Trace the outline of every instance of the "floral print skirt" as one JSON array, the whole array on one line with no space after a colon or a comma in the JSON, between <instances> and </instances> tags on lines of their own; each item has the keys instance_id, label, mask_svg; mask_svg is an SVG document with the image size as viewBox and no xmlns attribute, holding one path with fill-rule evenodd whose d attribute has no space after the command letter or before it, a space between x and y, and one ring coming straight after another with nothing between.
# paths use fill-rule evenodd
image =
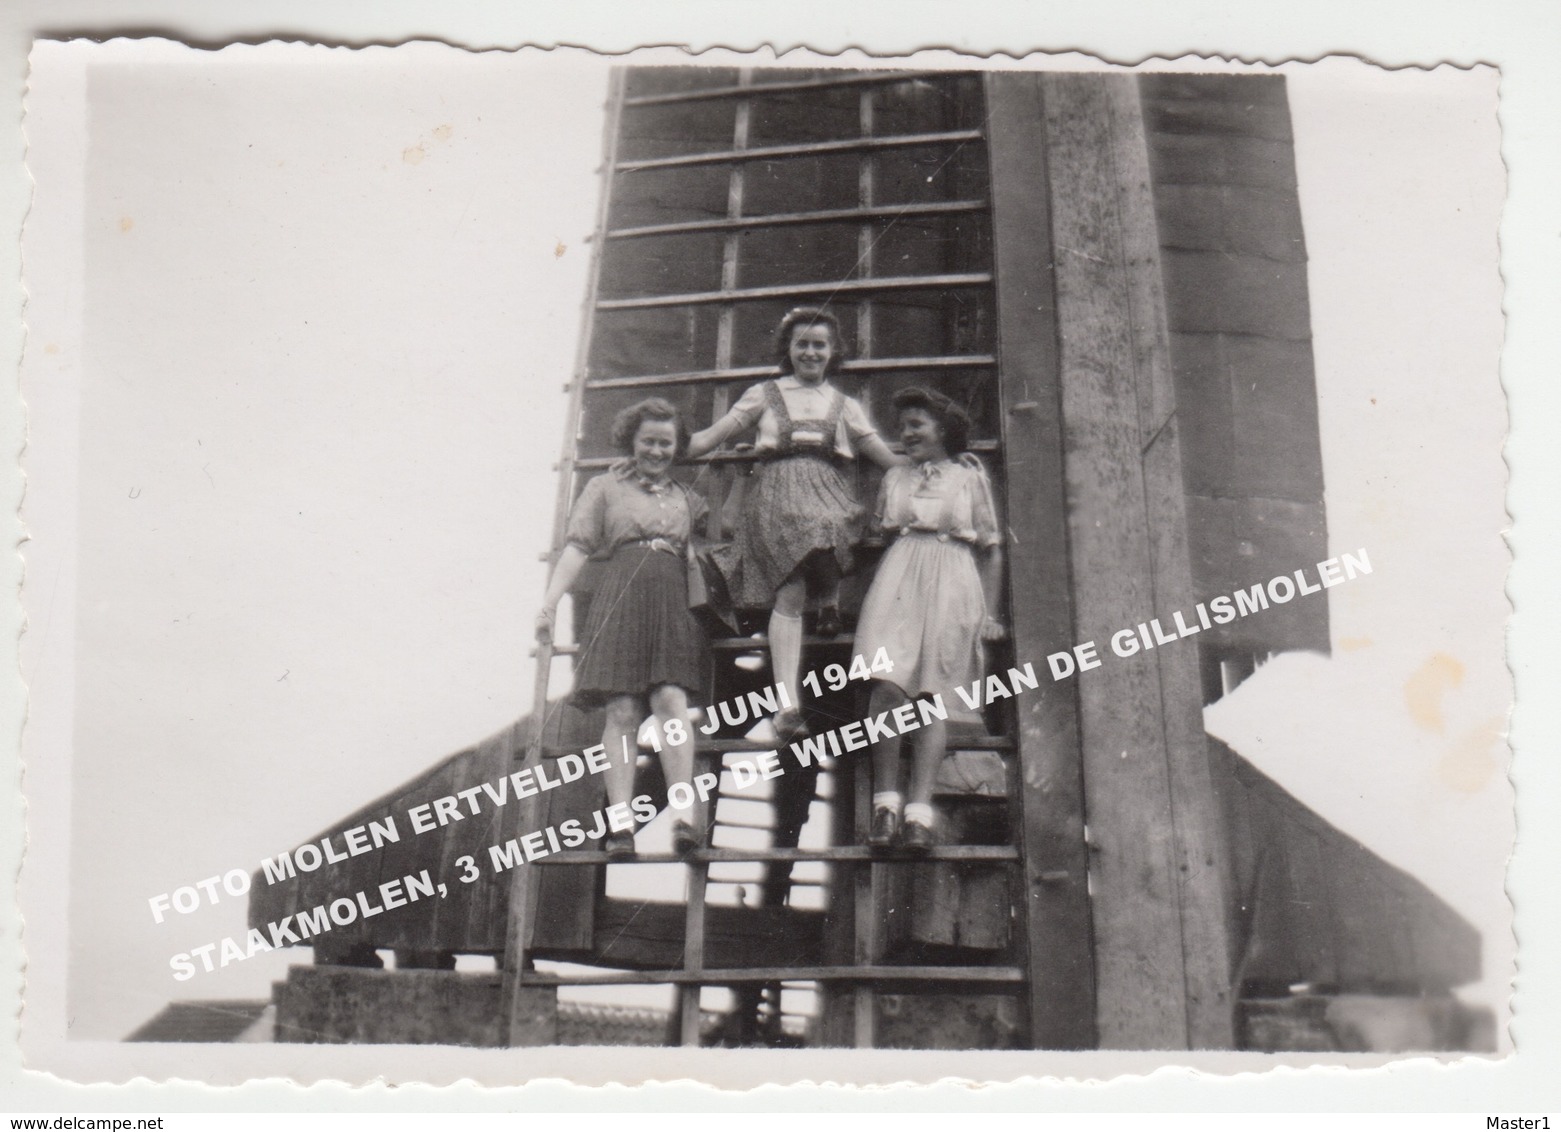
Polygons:
<instances>
[{"instance_id":1,"label":"floral print skirt","mask_svg":"<svg viewBox=\"0 0 1561 1132\"><path fill-rule=\"evenodd\" d=\"M852 545L858 539L863 512L847 479L832 462L811 456L788 456L760 464L748 493L734 542L715 556L726 579L733 603L740 608L772 608L775 592L788 577L814 550L833 551L843 572L850 570Z\"/></svg>"}]
</instances>

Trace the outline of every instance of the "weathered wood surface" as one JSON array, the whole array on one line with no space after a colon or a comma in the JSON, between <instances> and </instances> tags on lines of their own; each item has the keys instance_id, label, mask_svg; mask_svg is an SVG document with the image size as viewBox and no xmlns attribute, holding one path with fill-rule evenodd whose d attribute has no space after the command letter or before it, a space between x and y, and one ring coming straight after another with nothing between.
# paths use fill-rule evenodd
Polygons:
<instances>
[{"instance_id":1,"label":"weathered wood surface","mask_svg":"<svg viewBox=\"0 0 1561 1132\"><path fill-rule=\"evenodd\" d=\"M1281 994L1304 983L1320 993L1441 994L1480 977L1480 933L1422 884L1323 820L1218 740L1210 739L1210 752L1237 853L1233 854L1235 914L1231 944L1237 970L1236 981L1244 996Z\"/></svg>"},{"instance_id":2,"label":"weathered wood surface","mask_svg":"<svg viewBox=\"0 0 1561 1132\"><path fill-rule=\"evenodd\" d=\"M823 912L780 907L739 908L712 904L706 906L704 965L715 968L818 966L827 964L823 949ZM589 956L597 965L639 970L665 970L683 965L685 954L684 907L679 904L612 899L597 903L595 940ZM538 957L583 962L587 955L538 948Z\"/></svg>"},{"instance_id":3,"label":"weathered wood surface","mask_svg":"<svg viewBox=\"0 0 1561 1132\"><path fill-rule=\"evenodd\" d=\"M1176 393L1170 369L1156 223L1136 81L1119 75L1054 75L1043 78L1061 346L1064 442L1070 507L1071 574L1076 605L1076 639L1105 643L1114 629L1193 604ZM1100 1045L1117 1048L1229 1047L1233 1023L1225 919L1228 905L1218 816L1203 743L1201 677L1195 649L1147 650L1078 677L1094 895L1093 906Z\"/></svg>"},{"instance_id":4,"label":"weathered wood surface","mask_svg":"<svg viewBox=\"0 0 1561 1132\"><path fill-rule=\"evenodd\" d=\"M1069 504L1063 468L1062 373L1057 352L1057 298L1053 285L1047 154L1039 126L1044 117L1039 76L995 73L986 76L991 168L1004 464L1007 482L1017 488L1007 498L1010 627L1016 657L1039 658L1074 641L1075 613L1070 586ZM1031 1045L1041 1048L1092 1048L1097 1038L1078 709L1074 683L1046 684L1018 707L1020 840L1025 858L1021 923L1030 978L1025 1004Z\"/></svg>"},{"instance_id":5,"label":"weathered wood surface","mask_svg":"<svg viewBox=\"0 0 1561 1132\"><path fill-rule=\"evenodd\" d=\"M466 974L439 971L367 971L358 969L293 967L285 981L275 985L277 1012L275 1036L279 1043L432 1044L492 1047L505 1045L506 1029L498 973ZM526 988L525 992L538 1026L535 1045L554 1044L557 991L552 988Z\"/></svg>"},{"instance_id":6,"label":"weathered wood surface","mask_svg":"<svg viewBox=\"0 0 1561 1132\"><path fill-rule=\"evenodd\" d=\"M495 807L481 794L482 812L473 816L461 805L462 819L422 834L414 834L408 813L411 808L498 780L520 768L530 716L447 759L311 838L317 846L323 837L343 852L343 832L375 821L394 820L400 840L270 885L263 869L253 874L249 902L249 924L265 930L267 924L362 891L374 895L381 884L426 871L435 883L445 883L445 895L420 900L344 926L333 925L318 942L333 951L356 945L414 950L495 953L503 951L509 876L491 872L487 848L516 836L521 811L511 793L505 806ZM553 793L568 798L547 799L556 815L566 809L582 818L597 808L600 785L594 775ZM579 877L545 881L558 887L543 906L573 918ZM459 859L471 856L479 874L471 884L459 879L468 872ZM555 740L565 712L559 711L549 717L549 739ZM588 925L567 931L564 938L590 937Z\"/></svg>"},{"instance_id":7,"label":"weathered wood surface","mask_svg":"<svg viewBox=\"0 0 1561 1132\"><path fill-rule=\"evenodd\" d=\"M1194 583L1199 600L1230 592L1328 558L1304 243L1284 79L1276 76L1149 75L1139 79L1152 173L1182 445ZM1327 601L1297 601L1207 631L1200 644L1246 653L1329 648Z\"/></svg>"}]
</instances>

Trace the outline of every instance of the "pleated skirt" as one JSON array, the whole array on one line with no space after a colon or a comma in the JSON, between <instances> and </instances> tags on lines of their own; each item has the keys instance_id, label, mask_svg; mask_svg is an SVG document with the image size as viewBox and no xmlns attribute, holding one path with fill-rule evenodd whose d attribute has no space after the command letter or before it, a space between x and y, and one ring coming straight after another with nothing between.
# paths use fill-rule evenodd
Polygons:
<instances>
[{"instance_id":1,"label":"pleated skirt","mask_svg":"<svg viewBox=\"0 0 1561 1132\"><path fill-rule=\"evenodd\" d=\"M572 703L585 710L597 708L614 698L627 695L642 696L663 685L679 685L689 692L691 699L701 699L707 648L705 635L688 607L686 563L684 557L646 547L624 546L603 564L587 615L576 666Z\"/></svg>"},{"instance_id":2,"label":"pleated skirt","mask_svg":"<svg viewBox=\"0 0 1561 1132\"><path fill-rule=\"evenodd\" d=\"M773 606L776 589L815 550L832 551L843 571L850 571L853 544L858 539L863 512L846 477L831 461L811 456L791 456L764 462L755 473L733 543L715 555L735 606L767 609Z\"/></svg>"}]
</instances>

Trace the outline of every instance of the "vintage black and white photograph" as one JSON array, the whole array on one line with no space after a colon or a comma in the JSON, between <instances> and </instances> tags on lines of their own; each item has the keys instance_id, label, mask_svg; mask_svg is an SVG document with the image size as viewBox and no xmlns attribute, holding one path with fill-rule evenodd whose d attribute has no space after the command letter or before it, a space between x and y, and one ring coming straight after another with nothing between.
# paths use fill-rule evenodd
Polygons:
<instances>
[{"instance_id":1,"label":"vintage black and white photograph","mask_svg":"<svg viewBox=\"0 0 1561 1132\"><path fill-rule=\"evenodd\" d=\"M1494 68L1385 70L1348 57L1279 66L1182 59L1123 69L1081 56L1006 58L466 51L431 43L353 50L283 43L210 50L128 40L37 44L29 100L27 549L28 676L25 1047L67 1079L524 1081L547 1074L593 1083L671 1076L766 1081L992 1079L1175 1066L1375 1065L1401 1057L1505 1057L1517 949L1504 876L1515 833L1509 776L1502 290L1496 238L1505 189Z\"/></svg>"}]
</instances>

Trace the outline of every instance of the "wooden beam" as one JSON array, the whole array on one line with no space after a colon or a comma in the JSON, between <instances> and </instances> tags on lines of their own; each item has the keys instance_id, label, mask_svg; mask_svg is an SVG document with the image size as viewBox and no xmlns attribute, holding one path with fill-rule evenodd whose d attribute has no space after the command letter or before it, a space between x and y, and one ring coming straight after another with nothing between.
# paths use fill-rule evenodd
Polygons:
<instances>
[{"instance_id":1,"label":"wooden beam","mask_svg":"<svg viewBox=\"0 0 1561 1132\"><path fill-rule=\"evenodd\" d=\"M677 293L597 300L597 310L620 310L794 298L911 290L939 291L950 287L983 286L992 283L992 275L982 272L973 272L834 280L699 292Z\"/></svg>"},{"instance_id":2,"label":"wooden beam","mask_svg":"<svg viewBox=\"0 0 1561 1132\"><path fill-rule=\"evenodd\" d=\"M723 368L668 374L648 374L590 379L588 386L593 389L653 386L668 386L745 381L751 383L779 376L779 371L774 365ZM846 360L841 371L847 374L893 372L930 369L956 369L992 367L996 364L995 356L983 355L944 355Z\"/></svg>"},{"instance_id":3,"label":"wooden beam","mask_svg":"<svg viewBox=\"0 0 1561 1132\"><path fill-rule=\"evenodd\" d=\"M1061 383L1056 302L1052 277L1051 220L1040 79L1033 74L993 73L986 76L1004 462L1007 484L1009 588L1024 599L1011 601L1010 622L1017 657L1038 659L1075 640L1069 552L1068 501L1064 480ZM1025 998L1029 1043L1036 1048L1083 1049L1097 1044L1078 718L1075 685L1047 683L1018 709L1020 834L1025 874L1020 884L1022 941L1030 979Z\"/></svg>"},{"instance_id":4,"label":"wooden beam","mask_svg":"<svg viewBox=\"0 0 1561 1132\"><path fill-rule=\"evenodd\" d=\"M922 80L945 79L959 77L961 72L935 71L881 71L877 72L843 72L837 76L813 79L706 88L638 96L624 100L627 107L638 107L760 95L806 92L856 85L883 85Z\"/></svg>"},{"instance_id":5,"label":"wooden beam","mask_svg":"<svg viewBox=\"0 0 1561 1132\"><path fill-rule=\"evenodd\" d=\"M984 200L910 203L809 211L805 212L730 216L717 219L638 226L611 230L605 234L608 239L628 239L718 231L741 231L769 227L833 223L860 223L884 220L899 221L922 216L935 216L984 211L988 206Z\"/></svg>"},{"instance_id":6,"label":"wooden beam","mask_svg":"<svg viewBox=\"0 0 1561 1132\"><path fill-rule=\"evenodd\" d=\"M1070 567L1076 606L1076 641L1095 640L1103 650L1111 632L1192 604L1185 501L1149 168L1136 81L1127 75L1043 75L1042 79L1063 387L1062 407L1070 504ZM1227 887L1201 717L1201 678L1196 646L1186 645L1147 650L1077 677L1089 824L1100 1044L1112 1048L1230 1048L1234 1039L1226 915Z\"/></svg>"},{"instance_id":7,"label":"wooden beam","mask_svg":"<svg viewBox=\"0 0 1561 1132\"><path fill-rule=\"evenodd\" d=\"M850 138L820 142L718 151L619 162L615 167L618 172L635 172L651 169L673 168L744 161L767 160L797 157L813 157L875 150L947 145L959 145L983 140L980 130L956 130L932 133Z\"/></svg>"},{"instance_id":8,"label":"wooden beam","mask_svg":"<svg viewBox=\"0 0 1561 1132\"><path fill-rule=\"evenodd\" d=\"M557 1019L544 1017L550 1005L522 985L534 928L538 890L533 869L523 865L511 872L502 969L507 1038L510 1046L549 1044ZM593 240L587 292L583 303L574 379L570 385L565 435L560 461L552 538L555 551L561 544L573 491L575 447L600 271L602 239ZM533 688L532 718L535 724L522 760L525 767L534 768L541 762L549 712L558 710L548 699L553 654L550 642L539 645ZM622 110L624 73L616 68L610 73L607 112L604 125L605 171L613 169ZM516 820L521 834L541 828L545 801L540 793L516 801ZM595 231L605 231L610 208L612 175L604 172ZM550 1007L556 1015L556 997Z\"/></svg>"},{"instance_id":9,"label":"wooden beam","mask_svg":"<svg viewBox=\"0 0 1561 1132\"><path fill-rule=\"evenodd\" d=\"M563 974L528 972L523 979L526 987L688 984L725 986L747 983L861 982L892 983L917 993L937 993L937 985L968 990L969 986L1016 984L1025 981L1022 969L1008 966L908 966L876 965L868 966L779 966L770 968L708 969L698 972L675 969L651 971Z\"/></svg>"},{"instance_id":10,"label":"wooden beam","mask_svg":"<svg viewBox=\"0 0 1561 1132\"><path fill-rule=\"evenodd\" d=\"M811 849L793 848L742 849L716 848L697 850L685 858L672 853L639 854L627 860L617 859L617 864L671 864L689 861L710 863L827 862L894 860L901 862L930 860L1002 862L1018 860L1019 853L1013 846L995 845L941 845L922 852L913 857L858 844ZM537 860L531 864L540 867L562 867L606 862L610 859L604 850L566 850Z\"/></svg>"}]
</instances>

